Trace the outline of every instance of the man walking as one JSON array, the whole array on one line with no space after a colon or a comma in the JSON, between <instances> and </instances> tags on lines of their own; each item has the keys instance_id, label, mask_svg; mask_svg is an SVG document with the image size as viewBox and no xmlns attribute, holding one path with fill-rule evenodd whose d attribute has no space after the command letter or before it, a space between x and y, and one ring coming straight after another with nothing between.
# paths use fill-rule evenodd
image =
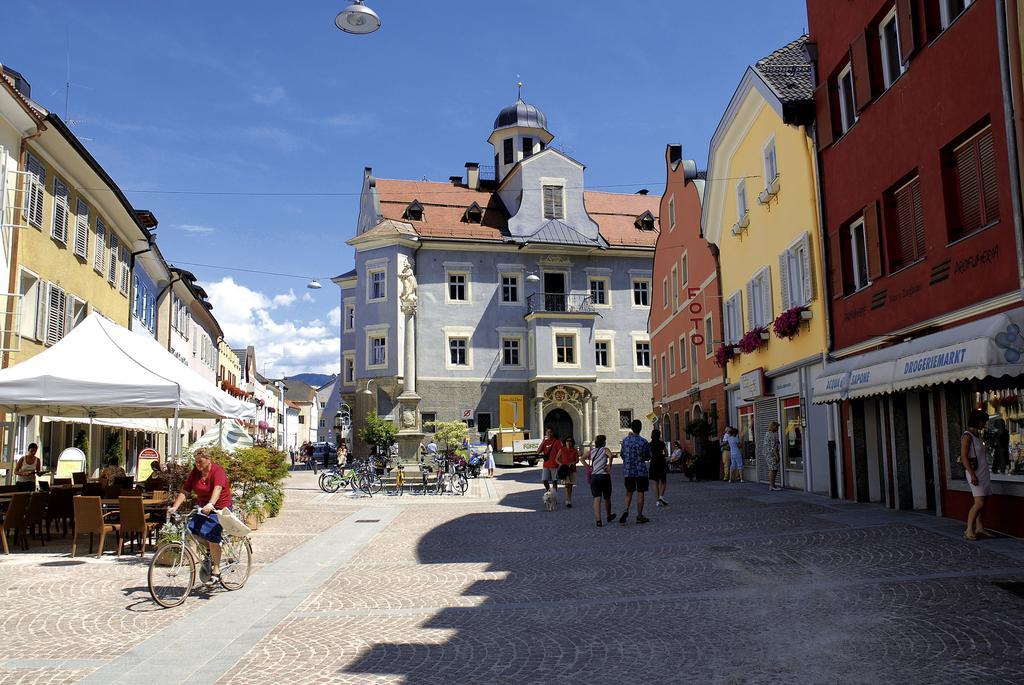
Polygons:
<instances>
[{"instance_id":1,"label":"man walking","mask_svg":"<svg viewBox=\"0 0 1024 685\"><path fill-rule=\"evenodd\" d=\"M553 484L554 490L554 494L557 495L557 490L558 478L557 474L558 466L558 460L563 446L552 428L547 428L545 432L545 436L538 448L537 454L543 456L542 479L545 491L549 491Z\"/></svg>"},{"instance_id":2,"label":"man walking","mask_svg":"<svg viewBox=\"0 0 1024 685\"><path fill-rule=\"evenodd\" d=\"M651 458L651 450L649 442L641 436L642 422L638 419L634 419L631 424L631 433L621 443L621 457L623 462L625 495L625 505L624 510L619 520L620 524L626 524L634 491L637 493L637 523L641 524L650 521L643 514L645 494L649 486L649 475L647 463Z\"/></svg>"}]
</instances>

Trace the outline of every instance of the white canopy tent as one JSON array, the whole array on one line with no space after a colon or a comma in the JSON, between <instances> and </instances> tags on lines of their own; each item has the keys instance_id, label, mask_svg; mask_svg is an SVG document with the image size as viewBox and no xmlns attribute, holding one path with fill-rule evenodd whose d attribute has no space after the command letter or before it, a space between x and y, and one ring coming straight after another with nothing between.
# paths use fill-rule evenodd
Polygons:
<instances>
[{"instance_id":1,"label":"white canopy tent","mask_svg":"<svg viewBox=\"0 0 1024 685\"><path fill-rule=\"evenodd\" d=\"M245 429L236 421L228 421L220 420L216 428L209 430L190 445L189 449L193 451L200 448L220 447L229 453L239 449L252 448L255 442Z\"/></svg>"},{"instance_id":2,"label":"white canopy tent","mask_svg":"<svg viewBox=\"0 0 1024 685\"><path fill-rule=\"evenodd\" d=\"M187 367L153 339L135 334L94 312L55 345L27 360L0 372L0 410L11 413L76 418L174 418L173 436L178 436L178 418L225 418L255 420L256 408L231 397Z\"/></svg>"}]
</instances>

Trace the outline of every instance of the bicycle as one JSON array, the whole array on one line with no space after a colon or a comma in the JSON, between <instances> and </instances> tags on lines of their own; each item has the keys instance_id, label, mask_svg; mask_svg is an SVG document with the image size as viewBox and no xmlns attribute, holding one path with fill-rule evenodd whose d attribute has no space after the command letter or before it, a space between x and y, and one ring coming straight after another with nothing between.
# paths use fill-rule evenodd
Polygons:
<instances>
[{"instance_id":1,"label":"bicycle","mask_svg":"<svg viewBox=\"0 0 1024 685\"><path fill-rule=\"evenodd\" d=\"M196 584L197 566L200 579L205 585L212 579L212 564L208 547L189 530L189 522L202 510L196 506L186 517L176 514L170 515L169 520L183 523L181 538L161 545L156 551L150 563L148 573L148 587L153 600L166 609L182 605ZM221 545L222 551L220 584L225 590L234 591L244 586L251 572L252 558L251 544L248 538L224 535Z\"/></svg>"},{"instance_id":2,"label":"bicycle","mask_svg":"<svg viewBox=\"0 0 1024 685\"><path fill-rule=\"evenodd\" d=\"M441 454L433 458L437 468L434 490L436 494L443 494L448 491L464 495L469 486L468 479L464 467L460 468L458 461L453 455Z\"/></svg>"}]
</instances>

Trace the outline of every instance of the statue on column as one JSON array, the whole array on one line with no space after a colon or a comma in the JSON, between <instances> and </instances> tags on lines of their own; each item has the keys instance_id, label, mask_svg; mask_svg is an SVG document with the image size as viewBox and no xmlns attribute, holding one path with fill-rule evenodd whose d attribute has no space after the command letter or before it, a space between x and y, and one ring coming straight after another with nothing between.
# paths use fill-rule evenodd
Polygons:
<instances>
[{"instance_id":1,"label":"statue on column","mask_svg":"<svg viewBox=\"0 0 1024 685\"><path fill-rule=\"evenodd\" d=\"M415 313L417 306L417 281L413 271L414 267L414 260L408 259L405 263L399 276L401 283L400 301L402 310L406 313Z\"/></svg>"}]
</instances>

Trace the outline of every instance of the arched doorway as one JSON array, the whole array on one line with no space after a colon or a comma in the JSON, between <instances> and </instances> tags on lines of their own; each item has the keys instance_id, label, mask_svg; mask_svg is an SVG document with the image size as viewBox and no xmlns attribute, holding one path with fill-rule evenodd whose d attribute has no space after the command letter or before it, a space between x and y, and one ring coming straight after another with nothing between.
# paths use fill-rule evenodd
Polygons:
<instances>
[{"instance_id":1,"label":"arched doorway","mask_svg":"<svg viewBox=\"0 0 1024 685\"><path fill-rule=\"evenodd\" d=\"M549 411L545 417L544 422L545 433L549 427L553 429L557 438L563 440L570 436L573 436L573 421L568 412L560 408L554 408Z\"/></svg>"}]
</instances>

